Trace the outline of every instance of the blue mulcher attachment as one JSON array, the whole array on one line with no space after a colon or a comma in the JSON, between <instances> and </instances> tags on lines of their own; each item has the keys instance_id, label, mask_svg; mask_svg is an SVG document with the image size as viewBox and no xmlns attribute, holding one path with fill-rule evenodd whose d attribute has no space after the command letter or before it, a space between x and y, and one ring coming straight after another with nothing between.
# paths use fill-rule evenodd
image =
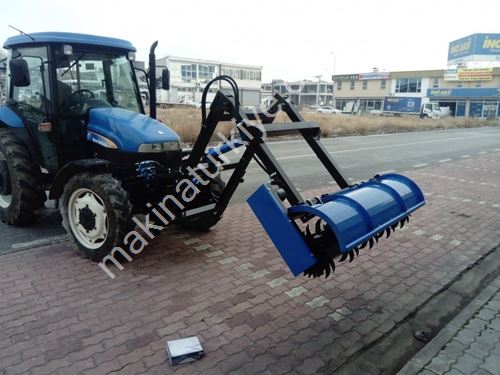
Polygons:
<instances>
[{"instance_id":1,"label":"blue mulcher attachment","mask_svg":"<svg viewBox=\"0 0 500 375\"><path fill-rule=\"evenodd\" d=\"M274 96L283 111L287 113L292 122L291 124L263 124L268 136L283 129L299 132L342 190L309 199L303 199L262 141L255 154L257 161L271 177L270 183L263 185L249 197L248 202L293 274L296 276L302 273L310 277L329 276L335 269L335 259L352 261L362 248L371 248L384 234L388 237L398 226L402 228L409 220L409 215L425 204L424 196L417 184L407 177L397 174L377 175L366 182L350 185L339 168L319 141L319 128L317 124L304 121L296 109L277 93Z\"/></svg>"},{"instance_id":2,"label":"blue mulcher attachment","mask_svg":"<svg viewBox=\"0 0 500 375\"><path fill-rule=\"evenodd\" d=\"M275 191L268 185L262 185L248 200L251 207L294 275L302 273L316 277L324 274L328 276L335 267L333 259L339 256L341 262L349 258L350 262L364 247L372 247L384 234L388 237L397 226L403 227L412 212L425 204L423 193L417 185L407 177L396 174L386 174L353 186L332 194L326 194L305 203L285 208ZM295 222L299 218L307 223L303 229Z\"/></svg>"}]
</instances>

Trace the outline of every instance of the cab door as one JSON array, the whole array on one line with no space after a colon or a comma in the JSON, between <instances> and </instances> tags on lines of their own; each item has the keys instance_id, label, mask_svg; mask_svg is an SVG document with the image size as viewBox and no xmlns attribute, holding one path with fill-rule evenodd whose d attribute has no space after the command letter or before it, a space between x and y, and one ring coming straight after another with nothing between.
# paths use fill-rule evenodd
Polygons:
<instances>
[{"instance_id":1,"label":"cab door","mask_svg":"<svg viewBox=\"0 0 500 375\"><path fill-rule=\"evenodd\" d=\"M20 115L40 154L42 167L46 168L51 173L55 173L59 168L59 162L55 136L52 132L51 116L53 112L52 94L50 87L49 72L47 54L47 47L18 48L10 51L10 59L24 59L28 65L30 82L27 86L19 87L11 85L9 95L11 99L8 105Z\"/></svg>"}]
</instances>

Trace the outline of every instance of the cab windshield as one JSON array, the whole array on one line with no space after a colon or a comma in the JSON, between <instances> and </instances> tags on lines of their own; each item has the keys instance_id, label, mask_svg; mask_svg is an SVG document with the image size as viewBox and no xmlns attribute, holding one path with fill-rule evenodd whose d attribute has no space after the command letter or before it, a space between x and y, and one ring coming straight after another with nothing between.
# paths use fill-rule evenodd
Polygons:
<instances>
[{"instance_id":1,"label":"cab windshield","mask_svg":"<svg viewBox=\"0 0 500 375\"><path fill-rule=\"evenodd\" d=\"M90 108L103 107L118 107L141 113L141 107L132 69L130 62L124 54L114 54L81 50L74 49L71 56L61 55L56 58L57 84L58 103L61 114L85 114Z\"/></svg>"}]
</instances>

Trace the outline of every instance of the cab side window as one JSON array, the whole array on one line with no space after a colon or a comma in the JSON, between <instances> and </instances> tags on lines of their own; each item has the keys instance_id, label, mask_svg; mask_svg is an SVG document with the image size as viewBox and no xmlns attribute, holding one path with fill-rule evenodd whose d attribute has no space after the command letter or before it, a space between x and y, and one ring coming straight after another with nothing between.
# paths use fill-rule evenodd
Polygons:
<instances>
[{"instance_id":1,"label":"cab side window","mask_svg":"<svg viewBox=\"0 0 500 375\"><path fill-rule=\"evenodd\" d=\"M32 115L36 113L45 114L48 110L51 98L49 87L49 74L47 64L47 49L44 47L39 47L35 48L25 48L17 50L11 52L14 58L18 57L23 59L28 63L30 78L30 85L25 87L12 87L12 97L17 103L21 112L26 112Z\"/></svg>"}]
</instances>

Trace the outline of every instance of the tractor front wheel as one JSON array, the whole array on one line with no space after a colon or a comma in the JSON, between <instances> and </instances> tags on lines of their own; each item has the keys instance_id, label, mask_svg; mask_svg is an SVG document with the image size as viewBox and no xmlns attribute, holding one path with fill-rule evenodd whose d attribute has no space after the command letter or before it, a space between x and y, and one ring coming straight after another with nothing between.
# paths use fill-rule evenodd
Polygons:
<instances>
[{"instance_id":1,"label":"tractor front wheel","mask_svg":"<svg viewBox=\"0 0 500 375\"><path fill-rule=\"evenodd\" d=\"M78 252L84 257L100 262L114 247L122 247L124 238L129 231L133 229L132 214L132 206L129 201L129 195L123 188L120 182L107 173L99 174L84 172L72 177L67 183L61 198L60 208L63 221L63 225L73 241Z\"/></svg>"},{"instance_id":2,"label":"tractor front wheel","mask_svg":"<svg viewBox=\"0 0 500 375\"><path fill-rule=\"evenodd\" d=\"M43 206L46 197L43 189L40 189L40 170L33 161L26 146L8 129L0 128L0 216L3 222L13 225L27 225L32 223L39 217L39 211Z\"/></svg>"}]
</instances>

